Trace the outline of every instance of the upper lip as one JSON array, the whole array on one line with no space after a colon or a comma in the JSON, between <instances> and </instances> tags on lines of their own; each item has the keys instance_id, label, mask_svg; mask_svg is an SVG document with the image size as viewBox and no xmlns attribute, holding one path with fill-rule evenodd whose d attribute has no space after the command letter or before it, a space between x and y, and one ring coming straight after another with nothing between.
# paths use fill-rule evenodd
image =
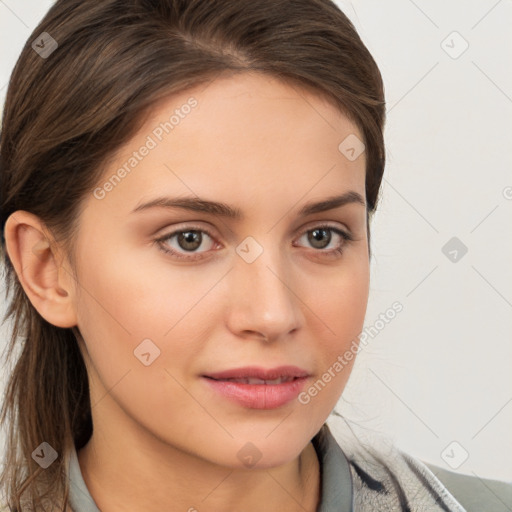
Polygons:
<instances>
[{"instance_id":1,"label":"upper lip","mask_svg":"<svg viewBox=\"0 0 512 512\"><path fill-rule=\"evenodd\" d=\"M267 369L260 367L253 366L237 368L213 373L205 374L204 376L219 380L234 378L257 378L263 380L274 380L283 377L297 377L297 378L309 376L309 372L296 366L292 366L288 365Z\"/></svg>"}]
</instances>

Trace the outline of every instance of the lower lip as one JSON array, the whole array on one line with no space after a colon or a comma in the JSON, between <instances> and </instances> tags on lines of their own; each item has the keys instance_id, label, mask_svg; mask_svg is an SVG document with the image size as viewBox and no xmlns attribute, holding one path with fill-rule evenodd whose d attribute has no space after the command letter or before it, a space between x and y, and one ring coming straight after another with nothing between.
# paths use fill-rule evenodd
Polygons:
<instances>
[{"instance_id":1,"label":"lower lip","mask_svg":"<svg viewBox=\"0 0 512 512\"><path fill-rule=\"evenodd\" d=\"M244 384L223 380L215 380L207 377L203 377L211 387L225 397L246 407L256 409L274 409L282 406L290 402L296 398L303 388L307 377L296 378L295 380L278 384L271 385L261 384Z\"/></svg>"}]
</instances>

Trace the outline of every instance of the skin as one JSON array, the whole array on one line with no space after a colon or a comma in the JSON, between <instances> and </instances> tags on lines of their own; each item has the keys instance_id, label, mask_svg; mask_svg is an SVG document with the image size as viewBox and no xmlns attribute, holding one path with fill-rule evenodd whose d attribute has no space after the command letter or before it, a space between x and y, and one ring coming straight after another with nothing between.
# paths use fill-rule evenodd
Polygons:
<instances>
[{"instance_id":1,"label":"skin","mask_svg":"<svg viewBox=\"0 0 512 512\"><path fill-rule=\"evenodd\" d=\"M105 172L105 181L144 143L156 126L193 96L199 104L111 191L100 201L92 193L84 199L77 244L77 265L74 270L39 218L19 210L6 221L7 252L33 305L48 322L61 327L77 326L83 338L79 340L89 374L94 432L88 444L78 452L80 467L89 490L101 511L165 510L230 511L274 511L315 511L320 499L319 463L311 441L334 408L348 380L354 359L305 405L296 400L274 410L251 409L232 402L210 389L200 376L204 373L251 365L269 368L288 363L310 371L306 389L320 378L361 332L369 296L369 264L365 205L355 203L300 219L297 213L302 205L353 190L365 197L365 154L350 162L337 147L351 133L364 140L358 128L336 108L316 94L260 74L246 73L220 79L160 101L136 136L118 152ZM187 210L158 208L131 214L136 205L160 195L190 195L226 203L241 210L246 217L239 221ZM213 239L203 232L203 242L194 253L175 238L162 243L184 255L201 257L187 263L159 250L155 238L180 230L186 232L191 224L212 231ZM325 222L352 234L354 241L348 243L330 230L316 247L307 233ZM264 250L254 262L248 263L234 250L250 235ZM161 355L146 367L133 352L148 337L159 348ZM248 468L236 455L247 442L253 443L262 455L255 467ZM328 256L325 252L344 244L342 255Z\"/></svg>"}]
</instances>

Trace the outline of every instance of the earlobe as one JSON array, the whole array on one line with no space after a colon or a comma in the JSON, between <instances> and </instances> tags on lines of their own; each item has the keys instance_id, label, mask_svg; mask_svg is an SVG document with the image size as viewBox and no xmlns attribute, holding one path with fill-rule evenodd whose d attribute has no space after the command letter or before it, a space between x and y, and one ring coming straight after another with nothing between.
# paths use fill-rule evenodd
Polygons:
<instances>
[{"instance_id":1,"label":"earlobe","mask_svg":"<svg viewBox=\"0 0 512 512\"><path fill-rule=\"evenodd\" d=\"M57 244L50 236L42 221L35 215L23 210L18 210L9 216L5 225L5 234L7 254L14 267L19 280L29 300L43 318L55 326L69 328L77 325L73 302L74 280L70 269L66 268L60 263L62 259Z\"/></svg>"}]
</instances>

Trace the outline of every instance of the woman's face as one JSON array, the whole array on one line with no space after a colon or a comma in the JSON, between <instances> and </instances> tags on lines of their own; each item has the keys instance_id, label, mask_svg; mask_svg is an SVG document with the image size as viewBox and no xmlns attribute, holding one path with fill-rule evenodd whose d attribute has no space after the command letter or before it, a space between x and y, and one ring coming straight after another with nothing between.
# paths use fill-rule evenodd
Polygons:
<instances>
[{"instance_id":1,"label":"woman's face","mask_svg":"<svg viewBox=\"0 0 512 512\"><path fill-rule=\"evenodd\" d=\"M168 98L158 104L148 121L107 167L102 181L85 202L76 246L78 287L73 299L79 329L85 342L84 355L89 373L94 432L112 446L137 444L136 450L162 450L166 445L220 465L240 468L257 461L259 467L273 467L295 458L320 428L336 404L350 373L353 360L341 359L362 330L368 297L369 267L365 204L352 200L341 206L301 213L305 206L352 192L365 198L365 152L359 155L361 132L338 110L315 95L262 75L248 73L218 80ZM292 384L251 384L215 381L204 376L251 366L267 369L290 365L301 369L309 376ZM190 207L141 207L158 198L182 202ZM337 230L353 236L353 241L344 240Z\"/></svg>"}]
</instances>

